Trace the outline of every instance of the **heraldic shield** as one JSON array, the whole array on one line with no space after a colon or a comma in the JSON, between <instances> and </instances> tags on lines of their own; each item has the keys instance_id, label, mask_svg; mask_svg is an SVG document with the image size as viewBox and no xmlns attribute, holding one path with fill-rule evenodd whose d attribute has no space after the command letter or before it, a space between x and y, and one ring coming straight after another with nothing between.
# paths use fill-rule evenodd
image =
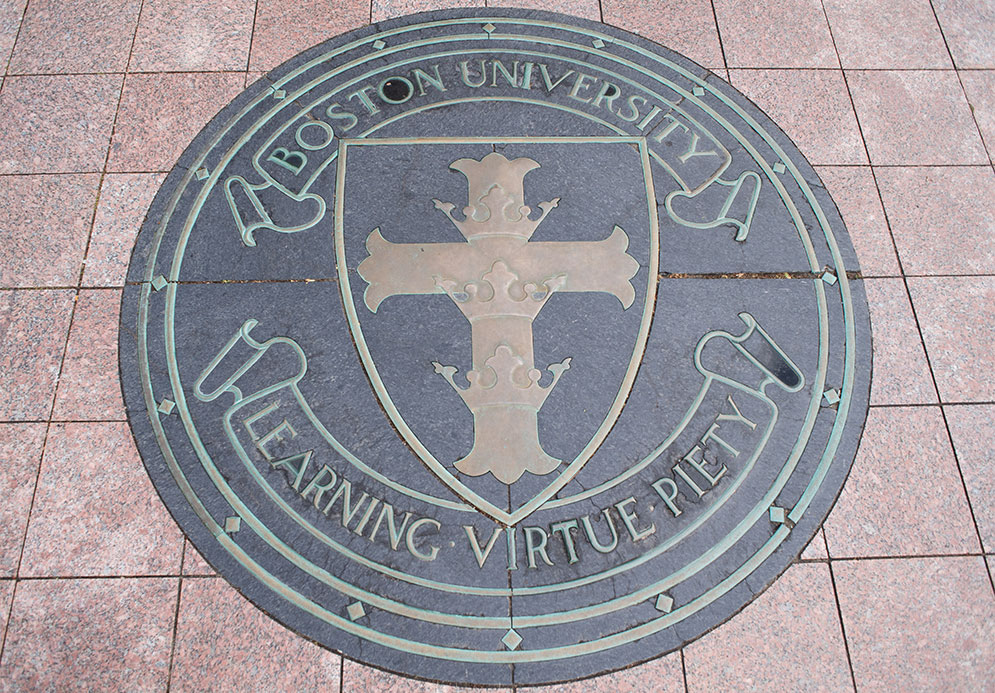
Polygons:
<instances>
[{"instance_id":1,"label":"heraldic shield","mask_svg":"<svg viewBox=\"0 0 995 693\"><path fill-rule=\"evenodd\" d=\"M649 154L642 138L536 138L355 139L340 142L335 201L336 264L344 305L358 354L387 419L420 461L465 503L505 524L515 524L558 494L610 435L638 373L655 303L659 257L659 231ZM611 170L615 186L606 189L603 176L590 176L593 168ZM410 459L397 461L391 472L402 480Z\"/></svg>"}]
</instances>

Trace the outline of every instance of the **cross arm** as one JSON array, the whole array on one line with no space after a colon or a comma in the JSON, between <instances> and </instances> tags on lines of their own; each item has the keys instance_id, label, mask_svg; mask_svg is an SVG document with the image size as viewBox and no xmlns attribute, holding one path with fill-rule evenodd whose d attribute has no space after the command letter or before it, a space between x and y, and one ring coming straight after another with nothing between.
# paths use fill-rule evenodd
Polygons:
<instances>
[{"instance_id":1,"label":"cross arm","mask_svg":"<svg viewBox=\"0 0 995 693\"><path fill-rule=\"evenodd\" d=\"M639 271L639 264L627 251L629 240L625 231L616 225L611 235L602 241L550 242L530 242L524 247L522 260L530 276L547 278L562 277L562 284L555 291L586 292L601 292L613 294L626 309L634 302L635 294L631 279Z\"/></svg>"},{"instance_id":2,"label":"cross arm","mask_svg":"<svg viewBox=\"0 0 995 693\"><path fill-rule=\"evenodd\" d=\"M378 227L371 232L366 241L368 256L358 265L357 272L368 285L364 294L364 301L371 312L376 312L382 300L394 295L408 295L441 294L446 292L438 283L438 278L454 278L460 267L466 267L471 262L473 251L466 243L393 243L383 237Z\"/></svg>"}]
</instances>

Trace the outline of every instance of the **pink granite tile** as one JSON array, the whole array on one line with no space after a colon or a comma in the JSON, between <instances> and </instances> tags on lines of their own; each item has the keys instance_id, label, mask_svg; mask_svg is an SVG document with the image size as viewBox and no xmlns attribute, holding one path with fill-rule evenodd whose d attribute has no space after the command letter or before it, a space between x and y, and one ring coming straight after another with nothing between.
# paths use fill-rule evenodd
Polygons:
<instances>
[{"instance_id":1,"label":"pink granite tile","mask_svg":"<svg viewBox=\"0 0 995 693\"><path fill-rule=\"evenodd\" d=\"M176 692L213 690L248 691L339 690L341 660L339 656L312 643L285 629L253 606L220 578L191 578L183 581L170 690Z\"/></svg>"},{"instance_id":2,"label":"pink granite tile","mask_svg":"<svg viewBox=\"0 0 995 693\"><path fill-rule=\"evenodd\" d=\"M510 693L510 689L479 688L471 689L464 687L444 685L406 678L373 668L345 658L343 662L343 693L365 693L369 691L380 693L494 693L502 689ZM529 691L542 691L538 688L519 689Z\"/></svg>"},{"instance_id":3,"label":"pink granite tile","mask_svg":"<svg viewBox=\"0 0 995 693\"><path fill-rule=\"evenodd\" d=\"M140 0L103 0L99 2L84 0L32 0L28 7L9 66L10 73L123 72L126 67L141 4Z\"/></svg>"},{"instance_id":4,"label":"pink granite tile","mask_svg":"<svg viewBox=\"0 0 995 693\"><path fill-rule=\"evenodd\" d=\"M180 568L182 535L155 493L138 455L128 425L123 423L54 423L49 432L21 566L21 576L70 576L176 574Z\"/></svg>"},{"instance_id":5,"label":"pink granite tile","mask_svg":"<svg viewBox=\"0 0 995 693\"><path fill-rule=\"evenodd\" d=\"M599 0L500 0L500 2L492 2L489 6L508 7L542 10L561 13L596 21L601 21L601 10Z\"/></svg>"},{"instance_id":6,"label":"pink granite tile","mask_svg":"<svg viewBox=\"0 0 995 693\"><path fill-rule=\"evenodd\" d=\"M856 251L862 276L896 276L900 274L898 263L871 167L818 167L817 172L839 208Z\"/></svg>"},{"instance_id":7,"label":"pink granite tile","mask_svg":"<svg viewBox=\"0 0 995 693\"><path fill-rule=\"evenodd\" d=\"M995 5L989 0L934 0L933 5L957 68L995 68L995 43L992 39L992 28L995 24Z\"/></svg>"},{"instance_id":8,"label":"pink granite tile","mask_svg":"<svg viewBox=\"0 0 995 693\"><path fill-rule=\"evenodd\" d=\"M169 170L192 139L214 115L244 89L244 73L173 73L130 75L127 78L110 154L109 171L158 171Z\"/></svg>"},{"instance_id":9,"label":"pink granite tile","mask_svg":"<svg viewBox=\"0 0 995 693\"><path fill-rule=\"evenodd\" d=\"M995 273L995 172L989 167L895 168L889 167L876 170L878 181L905 274L970 274Z\"/></svg>"},{"instance_id":10,"label":"pink granite tile","mask_svg":"<svg viewBox=\"0 0 995 693\"><path fill-rule=\"evenodd\" d=\"M26 0L7 0L0 4L0 73L5 72L9 57L13 48L26 5Z\"/></svg>"},{"instance_id":11,"label":"pink granite tile","mask_svg":"<svg viewBox=\"0 0 995 693\"><path fill-rule=\"evenodd\" d=\"M648 690L657 693L684 693L684 679L680 651L625 670L572 683L522 689L518 689L532 693L643 693Z\"/></svg>"},{"instance_id":12,"label":"pink granite tile","mask_svg":"<svg viewBox=\"0 0 995 693\"><path fill-rule=\"evenodd\" d=\"M182 572L185 576L189 575L194 576L216 576L217 574L188 540L186 540L184 551Z\"/></svg>"},{"instance_id":13,"label":"pink granite tile","mask_svg":"<svg viewBox=\"0 0 995 693\"><path fill-rule=\"evenodd\" d=\"M262 79L266 74L265 72L260 72L248 71L245 76L245 87L247 88L256 82Z\"/></svg>"},{"instance_id":14,"label":"pink granite tile","mask_svg":"<svg viewBox=\"0 0 995 693\"><path fill-rule=\"evenodd\" d=\"M990 157L995 155L995 71L962 71L958 73L965 90L967 98L975 119L980 129Z\"/></svg>"},{"instance_id":15,"label":"pink granite tile","mask_svg":"<svg viewBox=\"0 0 995 693\"><path fill-rule=\"evenodd\" d=\"M366 25L370 18L370 0L346 0L330 3L325 0L299 0L293 3L279 2L275 0L262 0L257 3L249 64L249 69L255 71L267 71L306 49L339 34Z\"/></svg>"},{"instance_id":16,"label":"pink granite tile","mask_svg":"<svg viewBox=\"0 0 995 693\"><path fill-rule=\"evenodd\" d=\"M826 546L824 532L821 528L803 551L800 557L801 560L823 560L829 558Z\"/></svg>"},{"instance_id":17,"label":"pink granite tile","mask_svg":"<svg viewBox=\"0 0 995 693\"><path fill-rule=\"evenodd\" d=\"M857 689L863 691L973 691L990 690L995 663L995 603L982 556L834 562L834 573Z\"/></svg>"},{"instance_id":18,"label":"pink granite tile","mask_svg":"<svg viewBox=\"0 0 995 693\"><path fill-rule=\"evenodd\" d=\"M0 176L0 257L0 287L76 286L78 282L99 183L99 174L70 174L66 175L28 175Z\"/></svg>"},{"instance_id":19,"label":"pink granite tile","mask_svg":"<svg viewBox=\"0 0 995 693\"><path fill-rule=\"evenodd\" d=\"M824 527L830 554L833 558L964 553L980 551L974 525L939 407L889 407L870 410L858 453L846 484Z\"/></svg>"},{"instance_id":20,"label":"pink granite tile","mask_svg":"<svg viewBox=\"0 0 995 693\"><path fill-rule=\"evenodd\" d=\"M873 344L873 356L871 394L871 404L916 404L937 402L936 391L930 374L929 367L904 283L902 279L871 279L864 282L870 308Z\"/></svg>"},{"instance_id":21,"label":"pink granite tile","mask_svg":"<svg viewBox=\"0 0 995 693\"><path fill-rule=\"evenodd\" d=\"M57 390L55 407L52 416L54 420L126 420L119 379L118 356L118 334L121 292L114 289L84 290L80 292Z\"/></svg>"},{"instance_id":22,"label":"pink granite tile","mask_svg":"<svg viewBox=\"0 0 995 693\"><path fill-rule=\"evenodd\" d=\"M715 0L714 5L727 62L730 67L751 67L838 68L839 64L822 5L821 0L776 0L760 3L750 0Z\"/></svg>"},{"instance_id":23,"label":"pink granite tile","mask_svg":"<svg viewBox=\"0 0 995 693\"><path fill-rule=\"evenodd\" d=\"M0 685L4 691L67 691L71 690L142 691L166 690L171 640L177 593L176 579L148 578L137 579L27 580L18 584L3 655Z\"/></svg>"},{"instance_id":24,"label":"pink granite tile","mask_svg":"<svg viewBox=\"0 0 995 693\"><path fill-rule=\"evenodd\" d=\"M818 688L826 690L843 690L850 687L850 675L828 565L823 563L806 563L793 565L765 592L731 620L684 649L688 691L751 690L804 690Z\"/></svg>"},{"instance_id":25,"label":"pink granite tile","mask_svg":"<svg viewBox=\"0 0 995 693\"><path fill-rule=\"evenodd\" d=\"M10 577L15 575L20 555L45 438L46 424L0 424L0 488L4 501L0 506L0 576Z\"/></svg>"},{"instance_id":26,"label":"pink granite tile","mask_svg":"<svg viewBox=\"0 0 995 693\"><path fill-rule=\"evenodd\" d=\"M662 0L651 4L638 0L602 0L601 4L604 22L635 33L657 42L679 53L710 69L725 68L710 0Z\"/></svg>"},{"instance_id":27,"label":"pink granite tile","mask_svg":"<svg viewBox=\"0 0 995 693\"><path fill-rule=\"evenodd\" d=\"M181 0L144 0L130 65L131 71L151 71L246 70L255 5L254 0L204 0L194 3Z\"/></svg>"},{"instance_id":28,"label":"pink granite tile","mask_svg":"<svg viewBox=\"0 0 995 693\"><path fill-rule=\"evenodd\" d=\"M42 420L47 418L51 409L73 305L74 292L70 290L0 291L0 420Z\"/></svg>"},{"instance_id":29,"label":"pink granite tile","mask_svg":"<svg viewBox=\"0 0 995 693\"><path fill-rule=\"evenodd\" d=\"M995 401L995 381L992 377L995 363L995 277L950 277L946 278L909 278L908 283L913 303L923 334L926 350L943 402Z\"/></svg>"},{"instance_id":30,"label":"pink granite tile","mask_svg":"<svg viewBox=\"0 0 995 693\"><path fill-rule=\"evenodd\" d=\"M843 68L951 68L950 58L931 7L929 0L827 0L825 7Z\"/></svg>"},{"instance_id":31,"label":"pink granite tile","mask_svg":"<svg viewBox=\"0 0 995 693\"><path fill-rule=\"evenodd\" d=\"M873 165L900 165L904 164L931 165L989 163L955 71L910 71L847 71L847 79Z\"/></svg>"},{"instance_id":32,"label":"pink granite tile","mask_svg":"<svg viewBox=\"0 0 995 693\"><path fill-rule=\"evenodd\" d=\"M0 95L0 173L93 172L103 168L122 81L121 75L70 75L52 76L7 77Z\"/></svg>"},{"instance_id":33,"label":"pink granite tile","mask_svg":"<svg viewBox=\"0 0 995 693\"><path fill-rule=\"evenodd\" d=\"M0 640L5 636L8 618L15 585L15 580L0 580Z\"/></svg>"},{"instance_id":34,"label":"pink granite tile","mask_svg":"<svg viewBox=\"0 0 995 693\"><path fill-rule=\"evenodd\" d=\"M418 12L464 7L485 7L485 0L372 0L371 15L371 22L377 22Z\"/></svg>"},{"instance_id":35,"label":"pink granite tile","mask_svg":"<svg viewBox=\"0 0 995 693\"><path fill-rule=\"evenodd\" d=\"M107 174L103 180L86 258L83 280L83 286L123 286L132 249L148 208L164 178L164 174Z\"/></svg>"},{"instance_id":36,"label":"pink granite tile","mask_svg":"<svg viewBox=\"0 0 995 693\"><path fill-rule=\"evenodd\" d=\"M948 426L984 549L989 552L995 552L995 465L991 452L995 447L995 405L973 405L969 406L949 406L944 409Z\"/></svg>"},{"instance_id":37,"label":"pink granite tile","mask_svg":"<svg viewBox=\"0 0 995 693\"><path fill-rule=\"evenodd\" d=\"M866 155L842 73L837 70L754 70L732 69L730 73L733 84L755 102L789 135L812 164L867 164Z\"/></svg>"}]
</instances>

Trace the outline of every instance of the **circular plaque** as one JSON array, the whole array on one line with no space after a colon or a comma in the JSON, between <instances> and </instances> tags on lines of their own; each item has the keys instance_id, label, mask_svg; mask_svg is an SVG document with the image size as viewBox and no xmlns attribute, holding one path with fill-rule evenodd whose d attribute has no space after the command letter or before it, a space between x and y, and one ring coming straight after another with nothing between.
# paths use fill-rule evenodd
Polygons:
<instances>
[{"instance_id":1,"label":"circular plaque","mask_svg":"<svg viewBox=\"0 0 995 693\"><path fill-rule=\"evenodd\" d=\"M121 364L129 419L149 474L167 507L205 559L259 608L309 639L373 666L434 681L510 686L565 681L625 667L677 649L730 617L769 585L811 540L846 479L867 410L871 358L867 309L853 251L838 212L813 169L770 119L715 74L666 49L615 28L550 13L492 9L421 14L360 29L308 50L254 84L214 118L184 153L153 202L132 257L121 320Z\"/></svg>"}]
</instances>

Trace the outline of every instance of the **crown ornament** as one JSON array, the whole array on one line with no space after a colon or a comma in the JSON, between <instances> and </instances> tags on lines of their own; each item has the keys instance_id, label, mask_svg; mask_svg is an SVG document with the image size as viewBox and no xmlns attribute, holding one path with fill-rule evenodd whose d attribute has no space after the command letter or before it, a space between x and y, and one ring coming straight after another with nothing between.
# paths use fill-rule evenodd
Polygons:
<instances>
[{"instance_id":1,"label":"crown ornament","mask_svg":"<svg viewBox=\"0 0 995 693\"><path fill-rule=\"evenodd\" d=\"M466 177L468 184L468 206L463 208L464 219L458 219L452 214L456 204L433 199L434 206L443 212L469 242L488 237L512 237L527 241L550 211L557 206L560 198L538 203L542 214L536 219L531 219L532 208L524 204L524 177L530 171L540 167L537 162L529 158L520 158L509 160L501 154L493 152L478 160L464 158L454 161L449 168L460 172Z\"/></svg>"}]
</instances>

